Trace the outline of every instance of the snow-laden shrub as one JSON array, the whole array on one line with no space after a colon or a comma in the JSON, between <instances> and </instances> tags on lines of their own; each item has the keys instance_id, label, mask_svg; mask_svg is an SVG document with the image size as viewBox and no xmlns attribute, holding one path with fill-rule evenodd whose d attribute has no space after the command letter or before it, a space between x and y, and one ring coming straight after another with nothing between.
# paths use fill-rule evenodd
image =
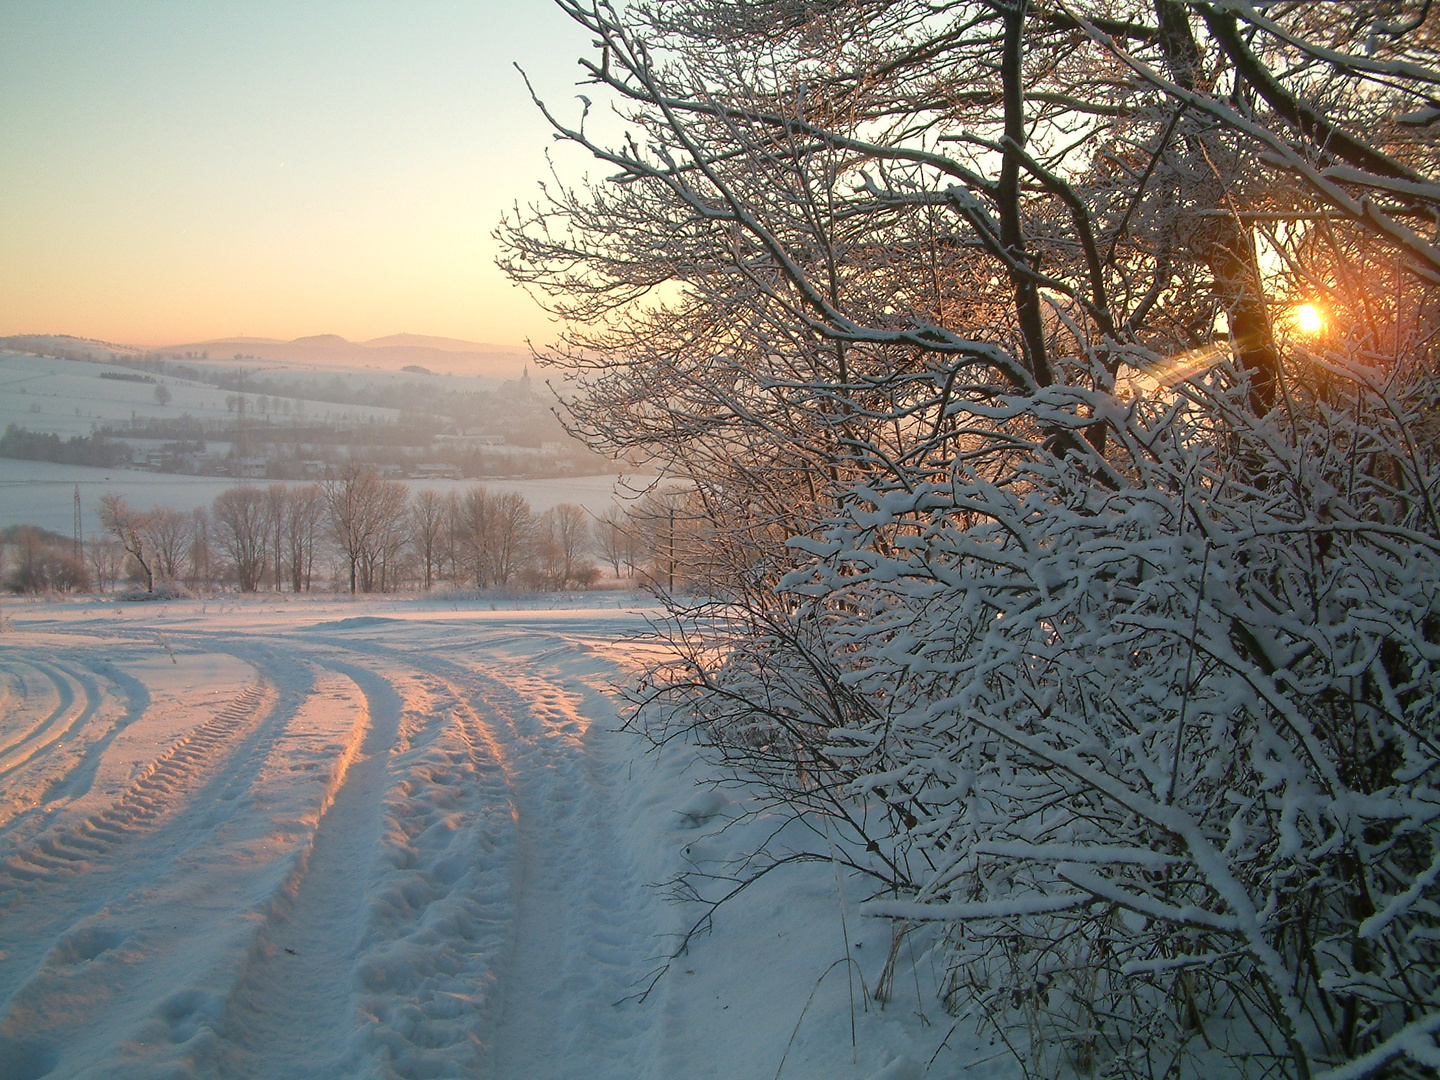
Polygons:
<instances>
[{"instance_id":1,"label":"snow-laden shrub","mask_svg":"<svg viewBox=\"0 0 1440 1080\"><path fill-rule=\"evenodd\" d=\"M1440 1063L1440 477L1435 454L1440 389L1430 370L1382 372L1317 362L1310 379L1291 382L1287 406L1257 420L1224 377L1129 399L1069 388L995 403L986 420L1000 429L1043 433L1030 444L978 434L947 468L920 479L892 474L853 489L826 531L796 542L815 562L785 580L785 605L744 602L712 611L679 661L647 688L654 717L690 716L732 770L761 777L802 816L825 817L827 842L878 882L872 914L944 925L952 1007L978 1010L1035 1075L1197 1076L1220 1065L1239 1076L1425 1076ZM1110 426L1105 460L1052 453L1058 438L1099 418Z\"/></svg>"},{"instance_id":2,"label":"snow-laden shrub","mask_svg":"<svg viewBox=\"0 0 1440 1080\"><path fill-rule=\"evenodd\" d=\"M195 594L181 585L171 582L160 582L151 590L137 589L127 590L115 595L114 600L121 602L155 602L188 599L193 599Z\"/></svg>"}]
</instances>

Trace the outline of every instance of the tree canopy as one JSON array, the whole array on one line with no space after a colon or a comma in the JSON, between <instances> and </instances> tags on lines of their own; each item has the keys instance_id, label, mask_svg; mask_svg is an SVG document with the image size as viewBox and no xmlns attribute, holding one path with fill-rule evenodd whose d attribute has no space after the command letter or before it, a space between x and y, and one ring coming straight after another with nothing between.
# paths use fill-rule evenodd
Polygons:
<instances>
[{"instance_id":1,"label":"tree canopy","mask_svg":"<svg viewBox=\"0 0 1440 1080\"><path fill-rule=\"evenodd\" d=\"M677 602L673 655L638 690L638 722L659 739L683 729L720 749L725 769L762 782L875 884L870 911L927 940L949 967L952 1006L984 1016L1033 1074L1311 1076L1424 1076L1439 1063L1440 745L1440 540L1436 349L1440 18L1428 2L1358 3L694 0L626 5L556 0L594 39L577 112L537 101L559 138L593 155L606 178L573 187L555 181L502 227L506 268L568 322L551 360L577 373L565 406L571 427L604 452L649 455L690 482L687 572L703 599Z\"/></svg>"}]
</instances>

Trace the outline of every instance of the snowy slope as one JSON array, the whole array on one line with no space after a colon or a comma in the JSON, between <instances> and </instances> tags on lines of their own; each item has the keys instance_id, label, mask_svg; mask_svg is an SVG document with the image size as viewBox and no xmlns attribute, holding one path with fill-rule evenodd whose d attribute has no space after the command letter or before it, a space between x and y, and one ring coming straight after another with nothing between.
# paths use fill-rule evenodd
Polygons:
<instances>
[{"instance_id":1,"label":"snowy slope","mask_svg":"<svg viewBox=\"0 0 1440 1080\"><path fill-rule=\"evenodd\" d=\"M644 625L643 605L603 609L265 599L145 605L5 602L0 628L0 1077L244 1077L747 1078L918 1077L948 1035L929 1075L1007 1075L1008 1065L955 1029L922 974L905 975L883 1011L872 999L890 948L890 928L857 915L858 887L819 863L772 875L723 906L682 955L671 954L704 910L662 887L687 868L723 876L775 823L741 819L748 793L697 788L698 764L683 746L647 756L632 736L616 731L613 691L644 651L624 638Z\"/></svg>"},{"instance_id":2,"label":"snowy slope","mask_svg":"<svg viewBox=\"0 0 1440 1080\"><path fill-rule=\"evenodd\" d=\"M58 433L63 436L88 435L98 426L126 423L133 419L174 419L187 415L199 420L226 421L235 419L232 393L207 384L166 376L153 383L101 377L108 374L132 377L136 372L119 366L0 352L0 430L12 422L33 431ZM394 422L400 414L396 409L308 401L303 403L304 416L312 421L349 422ZM155 401L155 390L163 383L171 398L164 406ZM254 410L256 395L250 394L250 408Z\"/></svg>"}]
</instances>

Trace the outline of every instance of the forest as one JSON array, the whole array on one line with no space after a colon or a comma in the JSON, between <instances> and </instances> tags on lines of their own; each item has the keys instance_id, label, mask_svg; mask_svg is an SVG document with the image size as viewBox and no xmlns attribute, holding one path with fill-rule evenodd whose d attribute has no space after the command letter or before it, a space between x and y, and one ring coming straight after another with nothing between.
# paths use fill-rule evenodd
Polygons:
<instances>
[{"instance_id":1,"label":"forest","mask_svg":"<svg viewBox=\"0 0 1440 1080\"><path fill-rule=\"evenodd\" d=\"M598 453L653 461L685 479L686 582L673 588L665 654L635 692L630 723L658 742L684 736L705 744L720 775L764 783L773 805L810 827L813 849L761 848L728 880L680 882L713 904L798 860L831 859L871 882L866 912L892 921L891 979L914 952L940 958L952 1013L979 1019L1031 1077L1424 1077L1440 1069L1440 397L1436 334L1440 326L1440 17L1427 0L1334 3L1150 0L684 0L625 4L556 0L593 40L578 102L536 99L560 146L590 161L598 180L549 183L501 227L505 267L570 327L547 361L569 373L565 422Z\"/></svg>"}]
</instances>

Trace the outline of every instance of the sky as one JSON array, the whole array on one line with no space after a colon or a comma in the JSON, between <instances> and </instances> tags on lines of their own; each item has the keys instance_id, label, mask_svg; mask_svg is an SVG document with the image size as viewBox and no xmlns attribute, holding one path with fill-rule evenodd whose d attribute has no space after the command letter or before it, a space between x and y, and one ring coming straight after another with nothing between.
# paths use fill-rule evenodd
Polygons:
<instances>
[{"instance_id":1,"label":"sky","mask_svg":"<svg viewBox=\"0 0 1440 1080\"><path fill-rule=\"evenodd\" d=\"M328 332L358 341L397 333L432 334L508 346L553 339L555 329L538 306L499 273L492 231L514 202L535 199L553 141L513 64L523 66L548 104L579 113L576 61L587 37L547 0L305 0L0 0L0 334L61 333L147 347L244 335L284 339ZM562 169L584 171L576 151L557 146Z\"/></svg>"}]
</instances>

